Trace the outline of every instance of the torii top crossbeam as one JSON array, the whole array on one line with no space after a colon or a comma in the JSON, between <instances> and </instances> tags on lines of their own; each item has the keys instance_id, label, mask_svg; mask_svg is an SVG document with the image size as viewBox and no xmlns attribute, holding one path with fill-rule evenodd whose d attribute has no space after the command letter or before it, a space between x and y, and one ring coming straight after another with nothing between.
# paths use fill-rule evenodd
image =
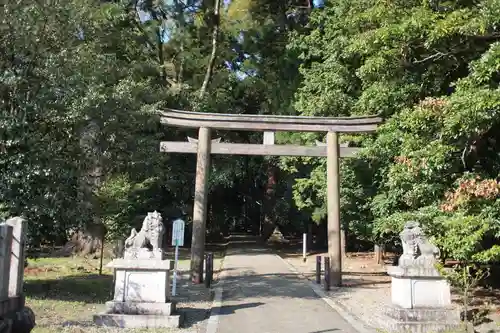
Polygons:
<instances>
[{"instance_id":1,"label":"torii top crossbeam","mask_svg":"<svg viewBox=\"0 0 500 333\"><path fill-rule=\"evenodd\" d=\"M162 123L175 126L195 128L204 127L215 129L257 131L287 131L310 132L371 132L375 131L378 125L383 122L382 118L378 116L348 117L314 117L302 116L268 115L226 114L197 112L168 109L159 112Z\"/></svg>"}]
</instances>

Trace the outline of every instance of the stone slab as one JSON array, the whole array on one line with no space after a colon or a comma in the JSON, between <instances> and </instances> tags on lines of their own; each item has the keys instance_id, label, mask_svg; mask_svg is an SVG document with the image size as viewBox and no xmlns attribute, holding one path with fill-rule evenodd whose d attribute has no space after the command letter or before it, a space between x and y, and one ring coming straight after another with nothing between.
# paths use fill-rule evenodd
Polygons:
<instances>
[{"instance_id":1,"label":"stone slab","mask_svg":"<svg viewBox=\"0 0 500 333\"><path fill-rule=\"evenodd\" d=\"M170 315L175 312L176 308L175 302L167 303L147 303L129 302L125 302L108 301L106 304L106 314L120 314L143 315Z\"/></svg>"},{"instance_id":2,"label":"stone slab","mask_svg":"<svg viewBox=\"0 0 500 333\"><path fill-rule=\"evenodd\" d=\"M115 289L113 301L117 302L128 302L167 303L170 299L170 270L160 270L156 271L152 270L142 270L135 268L133 269L115 269Z\"/></svg>"},{"instance_id":3,"label":"stone slab","mask_svg":"<svg viewBox=\"0 0 500 333\"><path fill-rule=\"evenodd\" d=\"M406 309L396 306L385 306L382 310L378 320L380 328L389 333L429 333L452 332L462 328L459 310L454 308L432 308Z\"/></svg>"},{"instance_id":4,"label":"stone slab","mask_svg":"<svg viewBox=\"0 0 500 333\"><path fill-rule=\"evenodd\" d=\"M93 321L97 326L127 328L176 328L180 327L182 320L181 315L172 315L168 316L162 315L137 315L115 314L110 314L102 313L93 316Z\"/></svg>"},{"instance_id":5,"label":"stone slab","mask_svg":"<svg viewBox=\"0 0 500 333\"><path fill-rule=\"evenodd\" d=\"M138 270L142 270L167 271L172 270L174 266L174 261L170 260L150 259L127 259L122 258L118 259L115 259L106 265L106 267L116 269Z\"/></svg>"},{"instance_id":6,"label":"stone slab","mask_svg":"<svg viewBox=\"0 0 500 333\"><path fill-rule=\"evenodd\" d=\"M383 314L389 317L399 321L412 322L444 322L448 323L455 324L460 322L460 311L457 309L452 307L448 308L428 308L410 309L406 309L395 306L386 306L383 310Z\"/></svg>"},{"instance_id":7,"label":"stone slab","mask_svg":"<svg viewBox=\"0 0 500 333\"><path fill-rule=\"evenodd\" d=\"M124 259L133 259L138 260L136 259L143 260L150 259L163 260L167 257L164 251L160 249L150 250L146 248L129 248L124 251Z\"/></svg>"},{"instance_id":8,"label":"stone slab","mask_svg":"<svg viewBox=\"0 0 500 333\"><path fill-rule=\"evenodd\" d=\"M442 279L441 275L435 267L415 266L404 267L396 266L387 266L387 272L389 276L396 277L424 277L427 279Z\"/></svg>"}]
</instances>

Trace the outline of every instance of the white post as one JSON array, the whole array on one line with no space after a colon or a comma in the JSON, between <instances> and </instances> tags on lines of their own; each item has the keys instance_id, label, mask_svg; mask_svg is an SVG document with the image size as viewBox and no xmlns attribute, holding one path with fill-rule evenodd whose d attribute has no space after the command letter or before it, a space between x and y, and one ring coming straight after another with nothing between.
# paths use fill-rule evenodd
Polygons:
<instances>
[{"instance_id":1,"label":"white post","mask_svg":"<svg viewBox=\"0 0 500 333\"><path fill-rule=\"evenodd\" d=\"M172 296L176 296L177 275L178 263L178 248L179 248L178 244L178 240L175 240L175 247L174 266L173 279L172 292Z\"/></svg>"},{"instance_id":2,"label":"white post","mask_svg":"<svg viewBox=\"0 0 500 333\"><path fill-rule=\"evenodd\" d=\"M306 262L307 258L307 233L303 233L303 262Z\"/></svg>"}]
</instances>

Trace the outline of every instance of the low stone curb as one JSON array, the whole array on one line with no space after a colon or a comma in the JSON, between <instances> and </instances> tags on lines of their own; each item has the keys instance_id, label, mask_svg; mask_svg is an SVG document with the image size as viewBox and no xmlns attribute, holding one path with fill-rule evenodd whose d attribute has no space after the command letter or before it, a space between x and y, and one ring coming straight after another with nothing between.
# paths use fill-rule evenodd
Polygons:
<instances>
[{"instance_id":1,"label":"low stone curb","mask_svg":"<svg viewBox=\"0 0 500 333\"><path fill-rule=\"evenodd\" d=\"M223 279L225 275L224 266L224 261L227 254L229 242L225 244L224 255L221 261L219 269L219 273L217 275L216 284L215 289L213 295L214 295L211 307L210 314L206 326L205 333L216 333L218 326L219 320L219 316L222 306L223 284Z\"/></svg>"}]
</instances>

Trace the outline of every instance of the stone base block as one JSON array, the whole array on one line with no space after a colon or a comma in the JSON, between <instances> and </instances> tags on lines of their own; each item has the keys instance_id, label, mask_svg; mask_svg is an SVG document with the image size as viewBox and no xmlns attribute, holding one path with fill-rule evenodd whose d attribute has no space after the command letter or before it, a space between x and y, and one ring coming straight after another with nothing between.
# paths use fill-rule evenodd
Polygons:
<instances>
[{"instance_id":1,"label":"stone base block","mask_svg":"<svg viewBox=\"0 0 500 333\"><path fill-rule=\"evenodd\" d=\"M175 312L176 306L175 302L167 303L154 303L132 302L122 302L110 301L106 303L106 308L105 312L108 314L119 314L142 315L164 315L168 316Z\"/></svg>"},{"instance_id":2,"label":"stone base block","mask_svg":"<svg viewBox=\"0 0 500 333\"><path fill-rule=\"evenodd\" d=\"M107 327L130 328L177 328L181 326L181 315L138 315L116 314L111 314L101 313L103 314L94 315L93 319L95 324L99 326Z\"/></svg>"},{"instance_id":3,"label":"stone base block","mask_svg":"<svg viewBox=\"0 0 500 333\"><path fill-rule=\"evenodd\" d=\"M32 310L28 307L24 307L18 311L12 312L3 317L0 317L0 333L28 333L32 331L36 324L35 321L35 316Z\"/></svg>"},{"instance_id":4,"label":"stone base block","mask_svg":"<svg viewBox=\"0 0 500 333\"><path fill-rule=\"evenodd\" d=\"M8 298L0 300L0 317L4 317L10 313L18 311L22 309L25 305L25 300L24 296L18 296L20 297L16 297Z\"/></svg>"},{"instance_id":5,"label":"stone base block","mask_svg":"<svg viewBox=\"0 0 500 333\"><path fill-rule=\"evenodd\" d=\"M170 271L173 266L173 261L152 259L144 260L122 259L115 259L106 266L115 269L115 273L114 302L121 302L162 303L167 303L170 299Z\"/></svg>"},{"instance_id":6,"label":"stone base block","mask_svg":"<svg viewBox=\"0 0 500 333\"><path fill-rule=\"evenodd\" d=\"M8 333L12 332L12 319L0 319L0 333Z\"/></svg>"},{"instance_id":7,"label":"stone base block","mask_svg":"<svg viewBox=\"0 0 500 333\"><path fill-rule=\"evenodd\" d=\"M407 309L396 306L388 306L383 309L383 320L384 328L390 332L421 333L433 333L448 332L456 330L462 327L459 311L457 309L449 308L429 308Z\"/></svg>"},{"instance_id":8,"label":"stone base block","mask_svg":"<svg viewBox=\"0 0 500 333\"><path fill-rule=\"evenodd\" d=\"M408 309L417 308L445 308L451 306L451 296L450 287L447 281L443 277L425 276L403 276L391 275L391 292L392 304Z\"/></svg>"}]
</instances>

